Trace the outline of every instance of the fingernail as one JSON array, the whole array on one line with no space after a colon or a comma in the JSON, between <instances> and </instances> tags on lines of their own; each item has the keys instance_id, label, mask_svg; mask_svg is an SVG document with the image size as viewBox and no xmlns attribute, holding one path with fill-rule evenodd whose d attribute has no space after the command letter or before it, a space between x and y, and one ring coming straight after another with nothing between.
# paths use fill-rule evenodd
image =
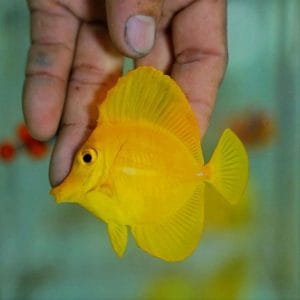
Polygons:
<instances>
[{"instance_id":1,"label":"fingernail","mask_svg":"<svg viewBox=\"0 0 300 300\"><path fill-rule=\"evenodd\" d=\"M125 34L125 38L128 45L133 51L141 55L146 54L150 51L153 46L155 37L155 22L153 18L149 16L141 15L136 15L129 18L126 24Z\"/></svg>"}]
</instances>

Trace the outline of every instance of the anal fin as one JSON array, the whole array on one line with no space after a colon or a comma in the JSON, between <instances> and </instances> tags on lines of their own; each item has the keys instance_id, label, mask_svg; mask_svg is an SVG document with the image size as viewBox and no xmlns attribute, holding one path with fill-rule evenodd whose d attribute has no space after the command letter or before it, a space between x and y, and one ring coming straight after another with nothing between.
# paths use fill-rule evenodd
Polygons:
<instances>
[{"instance_id":1,"label":"anal fin","mask_svg":"<svg viewBox=\"0 0 300 300\"><path fill-rule=\"evenodd\" d=\"M127 227L124 225L122 225L114 223L109 223L108 226L108 231L113 248L119 257L122 257L126 249L128 237L127 231Z\"/></svg>"},{"instance_id":2,"label":"anal fin","mask_svg":"<svg viewBox=\"0 0 300 300\"><path fill-rule=\"evenodd\" d=\"M145 251L154 256L170 262L180 261L191 255L200 241L201 234L203 226L204 214L204 184L200 183L195 189L192 197L174 214L162 223L138 225L132 227L132 232L137 243Z\"/></svg>"}]
</instances>

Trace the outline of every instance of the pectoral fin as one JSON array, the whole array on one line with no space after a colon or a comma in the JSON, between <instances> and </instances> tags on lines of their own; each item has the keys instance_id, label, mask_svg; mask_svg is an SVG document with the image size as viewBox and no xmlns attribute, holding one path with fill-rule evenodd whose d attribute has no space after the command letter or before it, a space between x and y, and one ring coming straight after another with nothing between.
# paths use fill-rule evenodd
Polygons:
<instances>
[{"instance_id":1,"label":"pectoral fin","mask_svg":"<svg viewBox=\"0 0 300 300\"><path fill-rule=\"evenodd\" d=\"M137 225L132 227L132 232L138 245L144 250L150 254L170 262L179 261L184 259L192 254L199 242L203 226L204 214L203 183L201 183L195 190L193 195L177 212L162 223L155 224Z\"/></svg>"},{"instance_id":2,"label":"pectoral fin","mask_svg":"<svg viewBox=\"0 0 300 300\"><path fill-rule=\"evenodd\" d=\"M112 182L107 181L100 185L100 186L99 190L103 193L107 195L108 197L112 198L114 194L114 190Z\"/></svg>"},{"instance_id":3,"label":"pectoral fin","mask_svg":"<svg viewBox=\"0 0 300 300\"><path fill-rule=\"evenodd\" d=\"M127 243L127 228L125 225L121 225L113 223L109 223L108 226L108 231L112 245L115 251L119 257L122 257L126 249Z\"/></svg>"}]
</instances>

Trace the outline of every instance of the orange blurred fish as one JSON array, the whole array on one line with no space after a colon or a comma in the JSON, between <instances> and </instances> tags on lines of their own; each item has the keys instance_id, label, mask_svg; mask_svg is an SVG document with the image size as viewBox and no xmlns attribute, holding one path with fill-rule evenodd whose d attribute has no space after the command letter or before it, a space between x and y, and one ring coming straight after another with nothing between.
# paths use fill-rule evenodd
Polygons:
<instances>
[{"instance_id":1,"label":"orange blurred fish","mask_svg":"<svg viewBox=\"0 0 300 300\"><path fill-rule=\"evenodd\" d=\"M248 176L248 159L243 145L230 129L225 130L210 161L205 165L200 145L200 133L195 116L185 96L174 80L151 67L140 67L120 78L115 87L108 92L106 99L99 108L99 117L97 126L75 157L71 171L64 181L59 186L52 188L51 193L58 202L76 202L107 223L109 235L114 249L120 257L126 249L128 229L130 229L139 247L154 256L167 261L180 261L192 254L200 240L204 217L204 189L206 184L212 185L229 203L235 203L243 196Z\"/></svg>"},{"instance_id":2,"label":"orange blurred fish","mask_svg":"<svg viewBox=\"0 0 300 300\"><path fill-rule=\"evenodd\" d=\"M276 135L276 125L274 119L270 115L263 111L245 111L247 112L241 113L237 116L233 116L229 123L229 124L232 129L246 146L256 146L265 145L272 141Z\"/></svg>"}]
</instances>

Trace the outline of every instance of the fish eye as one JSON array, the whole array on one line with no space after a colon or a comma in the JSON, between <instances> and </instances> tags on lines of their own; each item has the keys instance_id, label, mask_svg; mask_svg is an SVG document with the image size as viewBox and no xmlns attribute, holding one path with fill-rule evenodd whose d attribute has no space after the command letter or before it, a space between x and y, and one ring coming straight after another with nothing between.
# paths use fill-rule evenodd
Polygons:
<instances>
[{"instance_id":1,"label":"fish eye","mask_svg":"<svg viewBox=\"0 0 300 300\"><path fill-rule=\"evenodd\" d=\"M85 153L83 156L83 161L86 163L90 163L92 160L92 155L89 153Z\"/></svg>"},{"instance_id":2,"label":"fish eye","mask_svg":"<svg viewBox=\"0 0 300 300\"><path fill-rule=\"evenodd\" d=\"M97 152L93 149L87 149L83 151L82 151L81 155L80 159L81 157L81 162L86 165L89 164L93 163L97 157Z\"/></svg>"}]
</instances>

